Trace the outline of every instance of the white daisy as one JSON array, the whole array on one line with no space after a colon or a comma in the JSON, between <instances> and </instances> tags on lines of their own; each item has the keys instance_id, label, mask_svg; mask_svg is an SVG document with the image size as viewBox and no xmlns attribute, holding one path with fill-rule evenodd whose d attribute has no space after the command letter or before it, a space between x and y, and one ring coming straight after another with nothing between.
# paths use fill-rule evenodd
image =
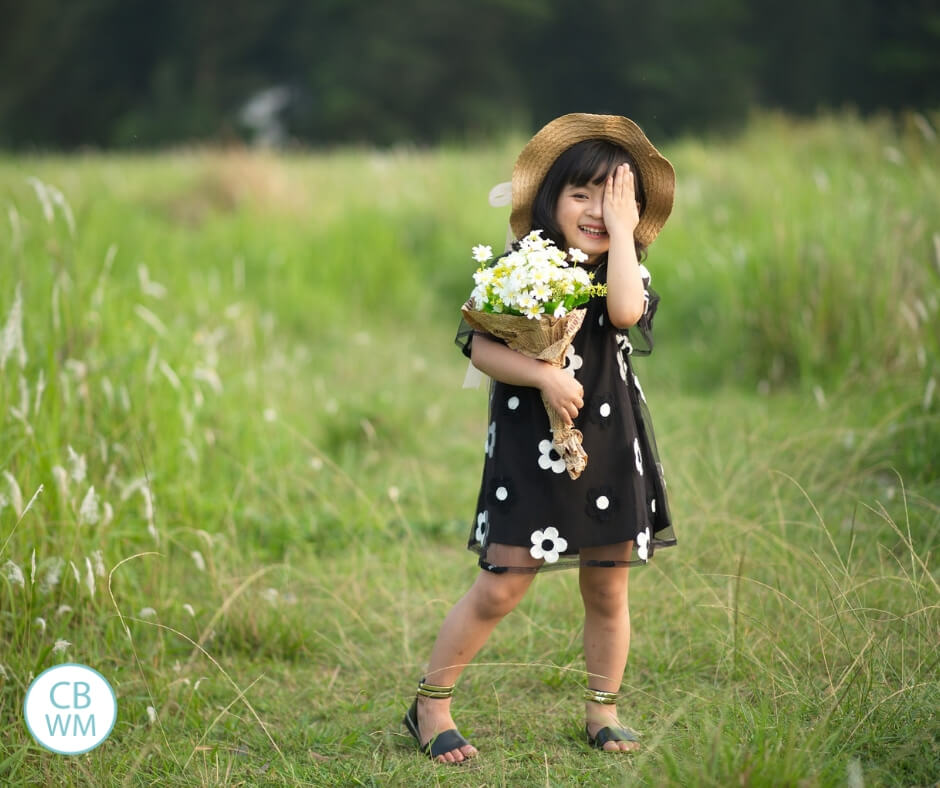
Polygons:
<instances>
[{"instance_id":1,"label":"white daisy","mask_svg":"<svg viewBox=\"0 0 940 788\"><path fill-rule=\"evenodd\" d=\"M544 530L536 530L531 535L532 546L529 551L534 559L544 559L546 563L553 563L557 561L560 553L564 552L568 545L567 540L560 536L558 530L554 526L550 526Z\"/></svg>"},{"instance_id":2,"label":"white daisy","mask_svg":"<svg viewBox=\"0 0 940 788\"><path fill-rule=\"evenodd\" d=\"M635 438L633 445L635 457L635 463L638 472L642 477L643 473L642 456L638 438Z\"/></svg>"},{"instance_id":3,"label":"white daisy","mask_svg":"<svg viewBox=\"0 0 940 788\"><path fill-rule=\"evenodd\" d=\"M546 470L550 469L557 474L563 473L565 469L565 461L560 455L551 441L544 438L538 445L540 456L538 460L539 467ZM552 458L552 453L554 453L557 459Z\"/></svg>"},{"instance_id":4,"label":"white daisy","mask_svg":"<svg viewBox=\"0 0 940 788\"><path fill-rule=\"evenodd\" d=\"M644 561L648 561L648 550L650 539L650 532L648 526L644 531L639 533L636 538L637 556Z\"/></svg>"},{"instance_id":5,"label":"white daisy","mask_svg":"<svg viewBox=\"0 0 940 788\"><path fill-rule=\"evenodd\" d=\"M485 245L477 245L472 248L473 257L476 261L482 263L490 259L493 253L491 246Z\"/></svg>"},{"instance_id":6,"label":"white daisy","mask_svg":"<svg viewBox=\"0 0 940 788\"><path fill-rule=\"evenodd\" d=\"M633 349L627 335L623 333L618 333L615 337L615 341L619 349L616 355L619 369L622 380L626 383L627 364L623 356L625 352L628 355L632 354Z\"/></svg>"},{"instance_id":7,"label":"white daisy","mask_svg":"<svg viewBox=\"0 0 940 788\"><path fill-rule=\"evenodd\" d=\"M568 253L568 257L575 263L579 263L586 262L588 258L588 255L578 248L569 248Z\"/></svg>"},{"instance_id":8,"label":"white daisy","mask_svg":"<svg viewBox=\"0 0 940 788\"><path fill-rule=\"evenodd\" d=\"M569 345L565 354L563 370L575 378L575 372L583 366L583 358L575 352L573 345Z\"/></svg>"},{"instance_id":9,"label":"white daisy","mask_svg":"<svg viewBox=\"0 0 940 788\"><path fill-rule=\"evenodd\" d=\"M487 439L485 445L485 453L492 459L495 446L495 436L496 426L494 421L489 425Z\"/></svg>"},{"instance_id":10,"label":"white daisy","mask_svg":"<svg viewBox=\"0 0 940 788\"><path fill-rule=\"evenodd\" d=\"M473 274L473 279L477 285L484 285L489 284L493 281L494 273L492 268L485 268L477 271Z\"/></svg>"},{"instance_id":11,"label":"white daisy","mask_svg":"<svg viewBox=\"0 0 940 788\"><path fill-rule=\"evenodd\" d=\"M483 511L478 514L477 519L477 524L475 534L475 538L478 543L484 544L488 531L488 511Z\"/></svg>"}]
</instances>

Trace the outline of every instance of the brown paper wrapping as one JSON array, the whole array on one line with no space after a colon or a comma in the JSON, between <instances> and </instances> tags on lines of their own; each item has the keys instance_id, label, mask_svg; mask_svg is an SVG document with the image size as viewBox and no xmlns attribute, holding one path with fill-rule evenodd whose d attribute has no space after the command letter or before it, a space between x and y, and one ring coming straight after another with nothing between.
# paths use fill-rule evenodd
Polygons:
<instances>
[{"instance_id":1,"label":"brown paper wrapping","mask_svg":"<svg viewBox=\"0 0 940 788\"><path fill-rule=\"evenodd\" d=\"M586 309L577 309L560 318L542 315L540 319L530 319L523 316L489 313L472 309L469 300L462 308L463 317L472 328L486 333L505 341L509 347L529 357L548 362L558 368L563 367L566 351L583 322L586 313ZM582 447L583 435L579 430L565 424L561 416L545 399L543 394L542 399L548 416L553 437L552 442L564 461L570 478L577 479L586 467L588 456Z\"/></svg>"}]
</instances>

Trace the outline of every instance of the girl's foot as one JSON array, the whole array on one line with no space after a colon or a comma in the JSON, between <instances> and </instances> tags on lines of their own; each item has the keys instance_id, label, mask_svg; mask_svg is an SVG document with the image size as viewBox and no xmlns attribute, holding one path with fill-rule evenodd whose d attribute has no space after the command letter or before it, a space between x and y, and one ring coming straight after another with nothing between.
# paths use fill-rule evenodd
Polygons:
<instances>
[{"instance_id":1,"label":"girl's foot","mask_svg":"<svg viewBox=\"0 0 940 788\"><path fill-rule=\"evenodd\" d=\"M601 749L612 752L616 751L631 752L640 750L640 742L624 740L618 740L618 731L625 730L625 726L620 723L615 714L607 714L599 712L586 722L587 734L592 744L597 737L602 728L609 728L609 740L603 743Z\"/></svg>"},{"instance_id":2,"label":"girl's foot","mask_svg":"<svg viewBox=\"0 0 940 788\"><path fill-rule=\"evenodd\" d=\"M432 699L419 695L417 699L417 722L421 737L420 744L422 748L433 738L447 730L455 729L456 726L450 713L450 699ZM436 760L441 763L459 763L476 755L479 751L469 743L461 747L447 752L438 756Z\"/></svg>"}]
</instances>

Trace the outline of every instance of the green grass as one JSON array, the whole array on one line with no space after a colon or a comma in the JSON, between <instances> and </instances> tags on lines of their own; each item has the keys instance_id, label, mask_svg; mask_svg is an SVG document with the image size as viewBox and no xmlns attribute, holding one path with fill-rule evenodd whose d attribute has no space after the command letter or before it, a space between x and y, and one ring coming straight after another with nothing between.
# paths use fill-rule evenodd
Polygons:
<instances>
[{"instance_id":1,"label":"green grass","mask_svg":"<svg viewBox=\"0 0 940 788\"><path fill-rule=\"evenodd\" d=\"M488 187L507 177L519 140L488 149L272 156L234 152L0 159L0 198L8 218L0 231L0 338L20 287L25 365L13 347L0 374L0 767L0 782L15 784L519 784L836 785L860 771L867 785L928 785L940 778L937 553L940 510L938 299L938 143L913 126L836 117L801 124L762 116L735 142L680 141L666 150L680 173L676 212L647 261L663 300L655 354L638 365L656 422L680 544L631 575L633 642L624 685L623 719L645 734L642 754L615 759L587 750L579 717L581 612L574 573L543 576L461 679L455 717L483 754L473 765L442 770L418 757L400 723L441 619L478 571L463 546L477 493L486 394L460 389L465 363L451 343L457 307L469 288L473 243L501 243L507 216L485 204ZM68 758L39 749L22 723L22 702L32 676L63 660L88 663L109 678L119 697L119 719L108 741L89 754ZM73 215L74 233L60 204L47 221L29 176L60 189ZM99 519L79 513L94 485ZM16 511L43 489L22 518Z\"/></svg>"}]
</instances>

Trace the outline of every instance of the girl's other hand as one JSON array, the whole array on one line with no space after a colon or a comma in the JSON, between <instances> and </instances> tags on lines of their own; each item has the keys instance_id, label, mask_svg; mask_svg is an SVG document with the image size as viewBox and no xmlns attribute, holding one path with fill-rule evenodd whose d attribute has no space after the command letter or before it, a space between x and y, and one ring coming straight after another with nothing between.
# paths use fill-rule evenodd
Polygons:
<instances>
[{"instance_id":1,"label":"girl's other hand","mask_svg":"<svg viewBox=\"0 0 940 788\"><path fill-rule=\"evenodd\" d=\"M603 207L603 218L608 233L612 239L622 233L631 238L636 227L639 222L639 207L636 198L634 176L629 164L623 163L606 180Z\"/></svg>"},{"instance_id":2,"label":"girl's other hand","mask_svg":"<svg viewBox=\"0 0 940 788\"><path fill-rule=\"evenodd\" d=\"M579 411L584 405L584 388L571 374L544 362L539 389L550 406L558 412L567 426L571 426Z\"/></svg>"}]
</instances>

